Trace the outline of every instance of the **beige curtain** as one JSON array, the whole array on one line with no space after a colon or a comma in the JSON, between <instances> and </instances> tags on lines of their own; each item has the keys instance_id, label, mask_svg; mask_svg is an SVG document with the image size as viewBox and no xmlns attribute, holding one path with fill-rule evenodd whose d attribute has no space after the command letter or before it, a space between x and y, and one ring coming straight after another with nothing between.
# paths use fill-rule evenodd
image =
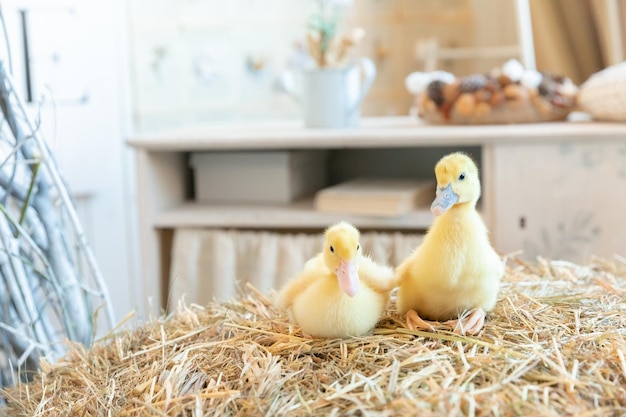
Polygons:
<instances>
[{"instance_id":1,"label":"beige curtain","mask_svg":"<svg viewBox=\"0 0 626 417\"><path fill-rule=\"evenodd\" d=\"M575 83L580 84L592 74L616 62L613 46L617 44L624 46L624 24L623 19L626 12L626 0L530 0L535 47L537 70L546 71L570 77ZM622 32L617 36L611 32L609 20L616 17ZM609 2L615 2L618 16L610 15ZM623 50L617 56L624 56Z\"/></svg>"},{"instance_id":2,"label":"beige curtain","mask_svg":"<svg viewBox=\"0 0 626 417\"><path fill-rule=\"evenodd\" d=\"M322 235L270 233L263 232L186 229L177 229L174 235L169 287L168 310L174 309L183 296L186 303L194 303L204 305L213 300L224 301L237 296L237 287L248 282L264 293L278 289L290 278L296 275L302 268L305 262L319 252L323 243ZM364 252L377 261L392 266L396 266L409 255L414 248L421 242L422 236L418 234L384 233L372 233L362 233L361 242Z\"/></svg>"}]
</instances>

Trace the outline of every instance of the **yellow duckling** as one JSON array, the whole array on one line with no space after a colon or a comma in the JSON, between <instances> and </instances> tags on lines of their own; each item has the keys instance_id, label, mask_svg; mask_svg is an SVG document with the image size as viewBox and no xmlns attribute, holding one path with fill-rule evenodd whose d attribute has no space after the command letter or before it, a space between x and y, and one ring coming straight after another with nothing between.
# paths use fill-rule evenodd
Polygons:
<instances>
[{"instance_id":1,"label":"yellow duckling","mask_svg":"<svg viewBox=\"0 0 626 417\"><path fill-rule=\"evenodd\" d=\"M341 222L326 229L323 251L306 263L304 269L300 274L285 285L278 295L277 306L287 311L291 320L299 325L303 332L313 336L331 338L362 335L368 332L376 325L388 303L390 291L393 287L393 268L379 265L363 254L359 243L360 233L355 227L345 222Z\"/></svg>"},{"instance_id":2,"label":"yellow duckling","mask_svg":"<svg viewBox=\"0 0 626 417\"><path fill-rule=\"evenodd\" d=\"M504 264L489 242L487 229L475 207L480 195L481 189L477 166L469 157L461 153L453 153L442 158L436 165L437 193L431 209L436 218L420 246L396 269L396 280L399 286L397 302L399 312L407 315L407 326L411 328L422 328L433 329L433 324L420 319L442 321L449 320L448 324L454 325L454 331L465 334L477 334L484 325L485 311L489 311L495 306L500 280L504 272Z\"/></svg>"}]
</instances>

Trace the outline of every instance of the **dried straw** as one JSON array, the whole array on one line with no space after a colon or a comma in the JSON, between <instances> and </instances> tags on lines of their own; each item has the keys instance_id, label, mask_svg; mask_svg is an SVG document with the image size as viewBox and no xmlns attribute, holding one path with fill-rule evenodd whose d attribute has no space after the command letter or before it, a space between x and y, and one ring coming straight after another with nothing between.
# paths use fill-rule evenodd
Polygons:
<instances>
[{"instance_id":1,"label":"dried straw","mask_svg":"<svg viewBox=\"0 0 626 417\"><path fill-rule=\"evenodd\" d=\"M236 415L390 415L451 416L459 415L608 416L626 415L626 259L609 260L595 259L587 266L544 260L531 264L510 260L496 309L488 315L486 326L478 337L466 337L444 332L431 333L406 330L392 306L372 335L341 340L308 339L271 305L272 301L252 288L236 302L179 308L175 316L145 325L134 332L113 336L87 350L76 345L61 363L43 365L41 373L31 383L19 385L3 393L8 403L8 416L44 416L77 415L91 416Z\"/></svg>"}]
</instances>

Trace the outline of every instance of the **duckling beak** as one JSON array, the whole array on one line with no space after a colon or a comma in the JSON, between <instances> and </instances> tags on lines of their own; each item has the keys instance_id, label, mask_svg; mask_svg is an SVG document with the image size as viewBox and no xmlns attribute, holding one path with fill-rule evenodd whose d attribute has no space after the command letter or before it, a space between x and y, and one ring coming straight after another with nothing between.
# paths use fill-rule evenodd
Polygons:
<instances>
[{"instance_id":1,"label":"duckling beak","mask_svg":"<svg viewBox=\"0 0 626 417\"><path fill-rule=\"evenodd\" d=\"M448 186L437 189L436 193L436 197L431 206L431 211L436 217L442 214L454 205L458 200L458 196L452 189L451 183Z\"/></svg>"},{"instance_id":2,"label":"duckling beak","mask_svg":"<svg viewBox=\"0 0 626 417\"><path fill-rule=\"evenodd\" d=\"M341 290L349 296L352 297L359 291L360 285L356 264L352 261L348 262L341 260L336 272Z\"/></svg>"}]
</instances>

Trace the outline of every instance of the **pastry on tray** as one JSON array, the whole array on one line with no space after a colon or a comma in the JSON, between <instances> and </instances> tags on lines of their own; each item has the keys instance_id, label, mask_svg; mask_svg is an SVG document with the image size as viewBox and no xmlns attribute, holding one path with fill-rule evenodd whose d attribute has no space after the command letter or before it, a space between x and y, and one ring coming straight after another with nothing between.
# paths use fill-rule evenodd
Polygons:
<instances>
[{"instance_id":1,"label":"pastry on tray","mask_svg":"<svg viewBox=\"0 0 626 417\"><path fill-rule=\"evenodd\" d=\"M456 77L452 74L441 71L427 73L415 72L409 75L406 80L406 86L415 97L418 117L429 123L440 124L483 124L526 123L564 120L575 107L578 89L569 78L524 69L518 61L510 60L500 68L496 68L488 74L478 74Z\"/></svg>"}]
</instances>

